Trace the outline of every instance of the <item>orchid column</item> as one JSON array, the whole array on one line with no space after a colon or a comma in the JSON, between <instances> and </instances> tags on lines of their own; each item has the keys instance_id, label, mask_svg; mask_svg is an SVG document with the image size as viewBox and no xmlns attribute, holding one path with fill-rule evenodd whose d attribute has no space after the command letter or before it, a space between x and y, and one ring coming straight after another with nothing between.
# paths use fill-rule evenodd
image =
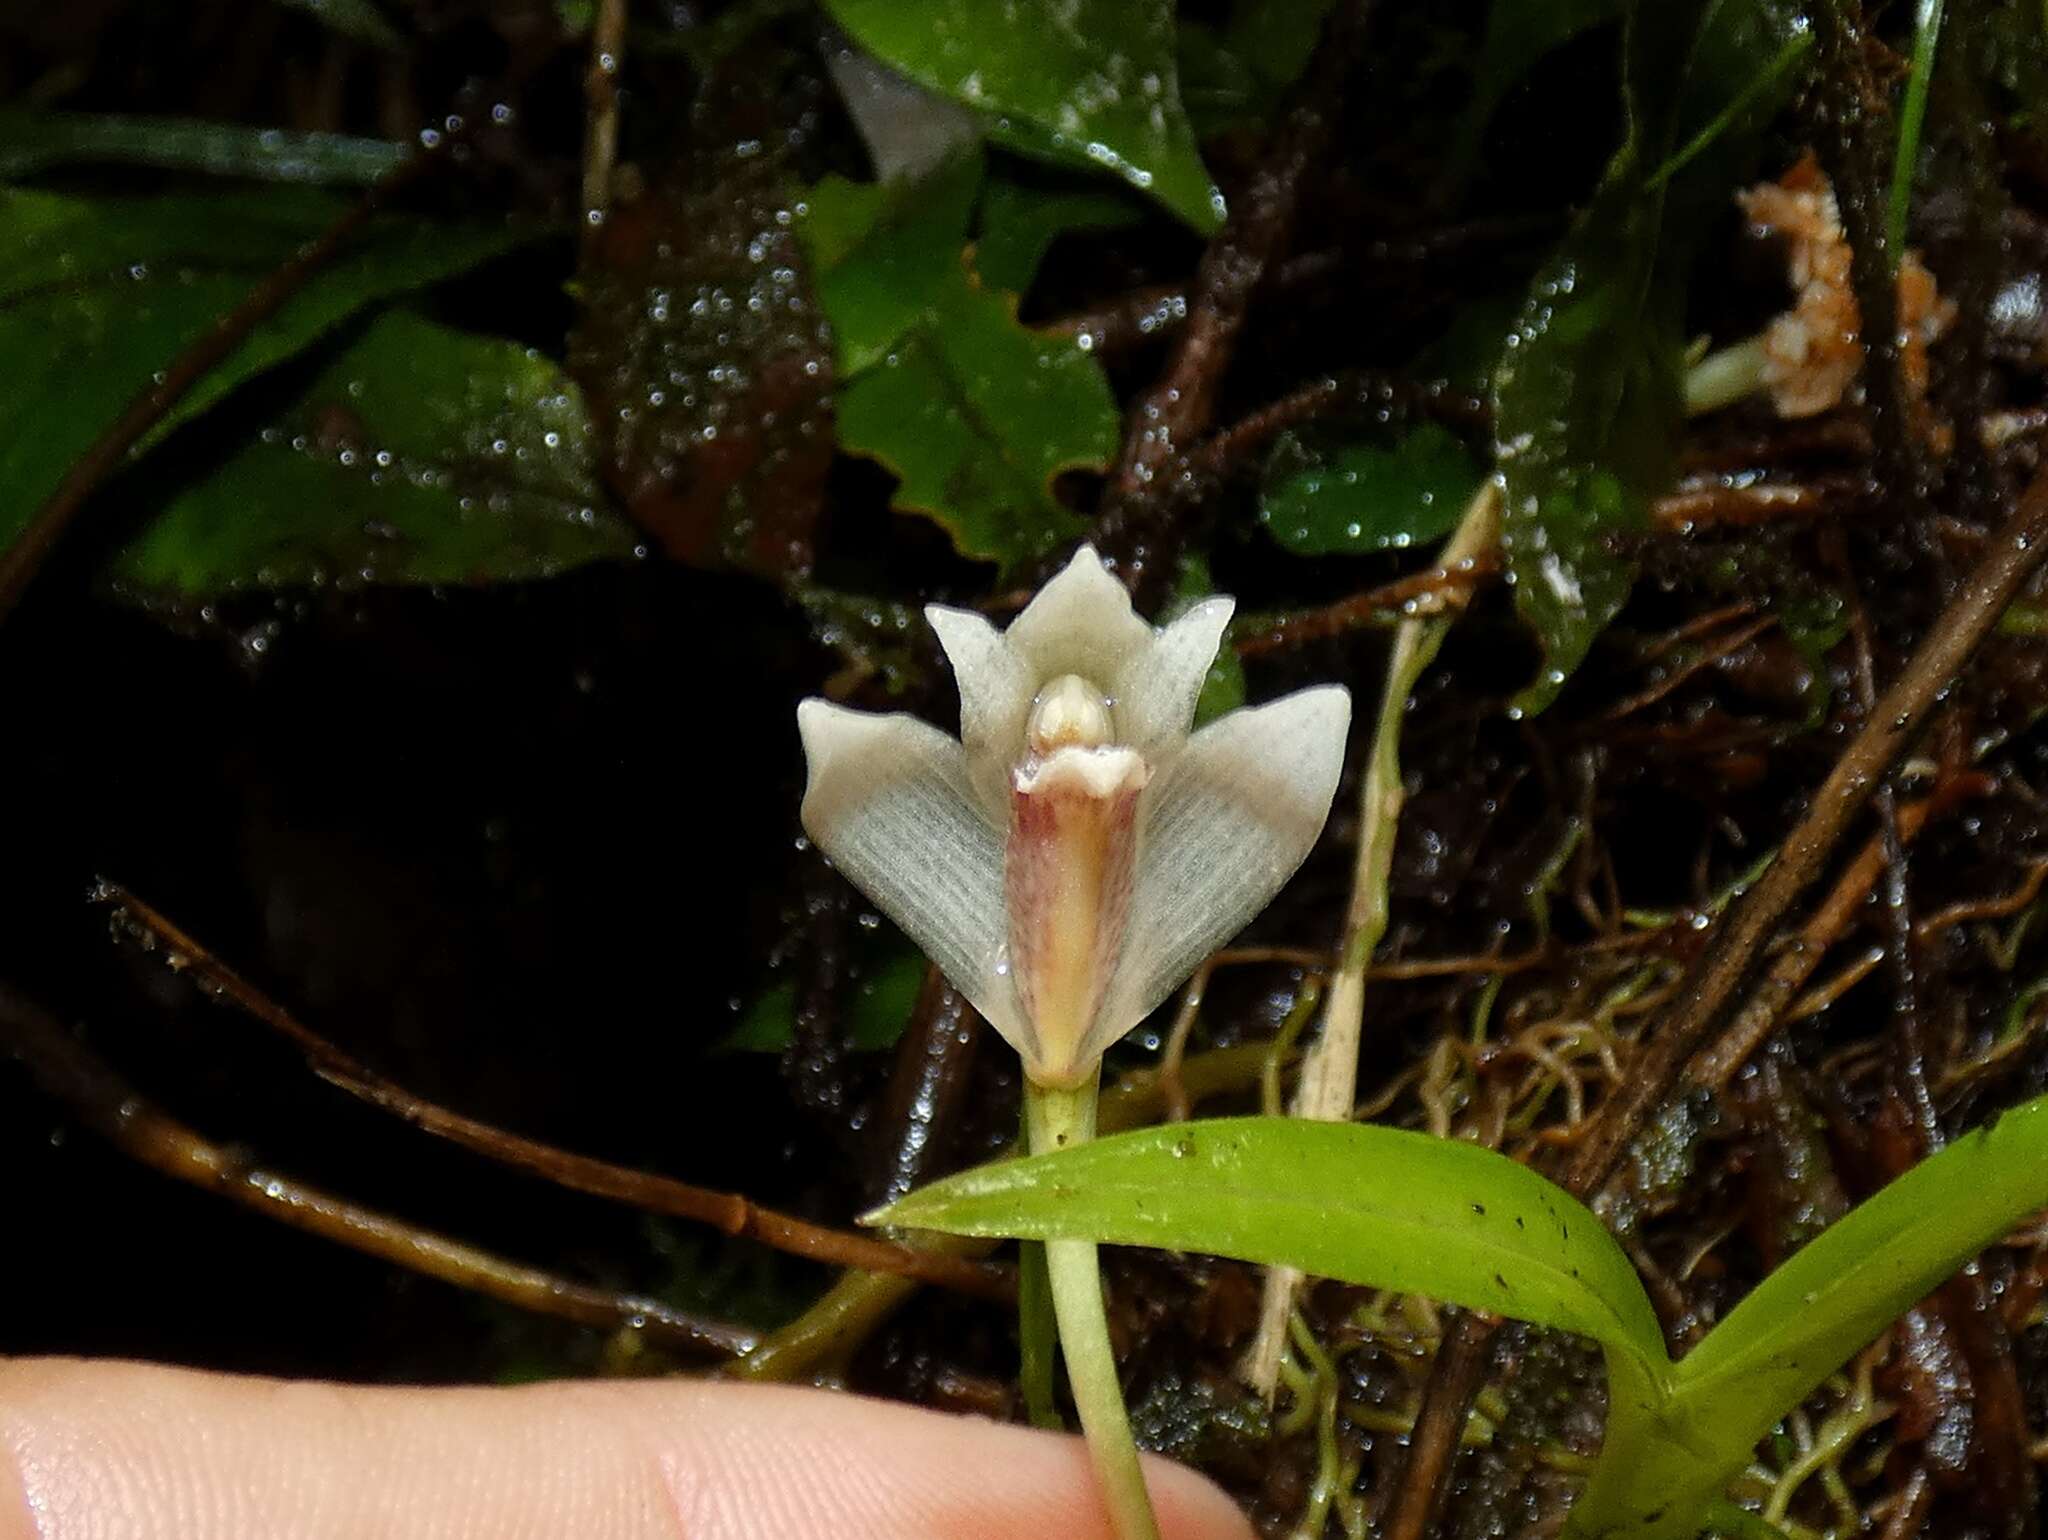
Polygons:
<instances>
[{"instance_id":1,"label":"orchid column","mask_svg":"<svg viewBox=\"0 0 2048 1540\"><path fill-rule=\"evenodd\" d=\"M1195 701L1234 607L1230 598L1208 598L1159 631L1135 615L1123 587L1086 546L1002 633L977 614L935 605L925 610L956 673L962 703L959 741L906 714L870 715L807 699L797 714L810 771L802 822L832 861L919 946L1021 1056L1027 1080L1027 1123L1034 1152L1091 1137L1101 1056L1268 902L1306 856L1324 825L1341 770L1350 699L1342 686L1323 686L1225 716L1190 736ZM1092 1242L1050 1241L1046 1255L1069 1380L1121 1536L1156 1535L1111 1355Z\"/></svg>"}]
</instances>

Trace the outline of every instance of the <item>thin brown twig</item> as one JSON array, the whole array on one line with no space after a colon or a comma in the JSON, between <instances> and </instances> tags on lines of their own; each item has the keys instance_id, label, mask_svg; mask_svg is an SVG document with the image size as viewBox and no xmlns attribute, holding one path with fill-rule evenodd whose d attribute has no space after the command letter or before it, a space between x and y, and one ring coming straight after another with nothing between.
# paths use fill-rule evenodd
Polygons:
<instances>
[{"instance_id":1,"label":"thin brown twig","mask_svg":"<svg viewBox=\"0 0 2048 1540\"><path fill-rule=\"evenodd\" d=\"M1235 200L1223 226L1206 249L1196 271L1187 316L1161 378L1131 408L1122 452L1105 498L1097 541L1117 550L1128 517L1180 479L1172 474L1211 423L1217 394L1253 296L1291 236L1302 187L1329 143L1364 32L1369 0L1348 0L1333 13L1308 75L1274 138L1274 148ZM1144 576L1145 563L1136 552L1126 554L1125 582L1135 584Z\"/></svg>"},{"instance_id":2,"label":"thin brown twig","mask_svg":"<svg viewBox=\"0 0 2048 1540\"><path fill-rule=\"evenodd\" d=\"M1339 636L1366 625L1394 624L1403 619L1432 616L1465 608L1480 584L1501 571L1498 550L1461 558L1448 565L1437 565L1322 607L1276 616L1254 629L1247 627L1232 643L1241 657L1254 657Z\"/></svg>"},{"instance_id":3,"label":"thin brown twig","mask_svg":"<svg viewBox=\"0 0 2048 1540\"><path fill-rule=\"evenodd\" d=\"M1604 1185L1647 1120L1669 1094L1684 1066L1699 1049L1787 909L1820 872L1851 822L1913 740L1936 703L1944 697L2021 586L2048 555L2048 472L2033 479L2008 519L1891 686L1885 690L1761 878L1724 916L1672 1018L1662 1026L1616 1100L1604 1108L1594 1132L1565 1171L1566 1186L1583 1197Z\"/></svg>"},{"instance_id":4,"label":"thin brown twig","mask_svg":"<svg viewBox=\"0 0 2048 1540\"><path fill-rule=\"evenodd\" d=\"M1724 915L1677 997L1678 1004L1564 1166L1563 1184L1577 1196L1590 1196L1608 1182L1626 1152L1702 1045L1791 904L1817 876L1848 827L2021 588L2048 553L2048 473L2037 474L1975 567L1858 732L1761 879ZM1389 1540L1420 1540L1441 1505L1459 1433L1488 1366L1494 1323L1462 1312L1447 1334L1431 1372L1394 1507L1384 1531Z\"/></svg>"},{"instance_id":5,"label":"thin brown twig","mask_svg":"<svg viewBox=\"0 0 2048 1540\"><path fill-rule=\"evenodd\" d=\"M1881 499L1880 486L1869 476L1858 474L1815 475L1799 481L1772 480L1734 481L1718 474L1690 477L1651 503L1651 527L1666 533L1687 533L1707 527L1747 528L1792 519L1816 520L1852 514L1875 506Z\"/></svg>"},{"instance_id":6,"label":"thin brown twig","mask_svg":"<svg viewBox=\"0 0 2048 1540\"><path fill-rule=\"evenodd\" d=\"M523 1309L604 1330L634 1329L669 1347L730 1358L751 1351L758 1338L745 1328L689 1314L650 1298L595 1287L512 1261L259 1167L209 1140L149 1103L84 1047L46 1009L0 985L0 1025L9 1045L46 1091L86 1124L133 1158L173 1178L220 1194L267 1216L388 1262Z\"/></svg>"},{"instance_id":7,"label":"thin brown twig","mask_svg":"<svg viewBox=\"0 0 2048 1540\"><path fill-rule=\"evenodd\" d=\"M320 1078L413 1126L506 1165L531 1172L572 1190L620 1201L646 1211L710 1225L730 1236L748 1238L782 1251L835 1266L900 1274L998 1302L1014 1299L1014 1279L1008 1270L914 1249L880 1239L815 1224L762 1207L740 1195L712 1190L570 1152L497 1128L418 1097L368 1068L316 1033L165 916L124 889L107 882L97 894L161 944L172 963L296 1045Z\"/></svg>"},{"instance_id":8,"label":"thin brown twig","mask_svg":"<svg viewBox=\"0 0 2048 1540\"><path fill-rule=\"evenodd\" d=\"M1687 1079L1702 1086L1723 1087L1776 1027L1825 956L1861 912L1887 864L1886 840L1880 834L1867 841L1790 943L1773 960L1767 972L1732 1021L1687 1069ZM1898 837L1904 844L1914 841L1932 815L1959 800L1965 777L1958 777L1935 795L1902 805L1898 810Z\"/></svg>"},{"instance_id":9,"label":"thin brown twig","mask_svg":"<svg viewBox=\"0 0 2048 1540\"><path fill-rule=\"evenodd\" d=\"M626 36L626 0L600 0L592 27L590 64L585 78L586 118L582 180L583 237L587 247L602 228L610 204L618 136L619 102L618 82Z\"/></svg>"},{"instance_id":10,"label":"thin brown twig","mask_svg":"<svg viewBox=\"0 0 2048 1540\"><path fill-rule=\"evenodd\" d=\"M1851 255L1851 276L1865 357L1862 377L1881 483L1889 496L1906 506L1925 500L1937 480L1925 450L1922 427L1902 375L1896 273L1899 255L1889 249L1885 212L1888 177L1881 159L1890 136L1871 130L1872 115L1887 95L1873 78L1861 6L1849 0L1826 0L1810 10L1816 45L1808 107L1814 119L1816 148L1832 184Z\"/></svg>"},{"instance_id":11,"label":"thin brown twig","mask_svg":"<svg viewBox=\"0 0 2048 1540\"><path fill-rule=\"evenodd\" d=\"M422 150L394 169L318 236L262 281L235 307L179 352L74 461L65 475L13 542L0 552L0 622L10 614L88 499L134 448L203 379L308 282L400 189L440 162L440 157Z\"/></svg>"},{"instance_id":12,"label":"thin brown twig","mask_svg":"<svg viewBox=\"0 0 2048 1540\"><path fill-rule=\"evenodd\" d=\"M2031 861L2027 874L2011 893L1994 898L1959 901L1916 921L1916 937L1923 943L1944 931L1967 922L2008 917L2033 904L2048 878L2048 856Z\"/></svg>"},{"instance_id":13,"label":"thin brown twig","mask_svg":"<svg viewBox=\"0 0 2048 1540\"><path fill-rule=\"evenodd\" d=\"M1699 673L1748 644L1777 623L1776 617L1766 615L1735 627L1660 678L1613 706L1603 715L1612 722L1645 708L1663 699Z\"/></svg>"},{"instance_id":14,"label":"thin brown twig","mask_svg":"<svg viewBox=\"0 0 2048 1540\"><path fill-rule=\"evenodd\" d=\"M1322 378L1258 408L1212 435L1186 458L1196 480L1228 474L1285 430L1328 416L1370 412L1378 417L1400 412L1430 418L1466 433L1490 431L1492 410L1483 398L1455 390L1443 382L1419 380L1384 371L1358 370Z\"/></svg>"}]
</instances>

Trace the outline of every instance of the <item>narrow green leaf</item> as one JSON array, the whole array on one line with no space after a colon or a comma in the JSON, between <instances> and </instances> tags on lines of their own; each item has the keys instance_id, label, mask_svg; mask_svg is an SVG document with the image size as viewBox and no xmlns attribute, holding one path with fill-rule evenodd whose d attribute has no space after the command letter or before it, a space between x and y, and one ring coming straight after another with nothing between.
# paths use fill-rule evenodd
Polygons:
<instances>
[{"instance_id":1,"label":"narrow green leaf","mask_svg":"<svg viewBox=\"0 0 2048 1540\"><path fill-rule=\"evenodd\" d=\"M1265 467L1259 518L1277 542L1296 555L1354 554L1426 543L1448 533L1479 486L1484 471L1464 445L1438 423L1423 423L1389 445L1357 439L1331 441L1327 436L1288 432L1277 441Z\"/></svg>"},{"instance_id":2,"label":"narrow green leaf","mask_svg":"<svg viewBox=\"0 0 2048 1540\"><path fill-rule=\"evenodd\" d=\"M1036 334L1016 323L1013 299L979 290L959 268L933 296L918 327L901 338L881 364L853 381L838 400L838 425L842 448L878 460L899 475L897 506L928 514L948 530L961 554L1011 565L1036 558L1085 529L1085 521L1052 496L1052 479L1065 469L1106 467L1117 448L1120 417L1099 364L1069 338Z\"/></svg>"},{"instance_id":3,"label":"narrow green leaf","mask_svg":"<svg viewBox=\"0 0 2048 1540\"><path fill-rule=\"evenodd\" d=\"M264 128L186 118L34 111L12 108L0 111L0 178L14 179L59 166L82 164L139 165L254 180L332 185L369 185L398 168L410 150L397 142L326 133Z\"/></svg>"},{"instance_id":4,"label":"narrow green leaf","mask_svg":"<svg viewBox=\"0 0 2048 1540\"><path fill-rule=\"evenodd\" d=\"M827 0L827 10L865 49L910 78L981 113L993 137L1012 148L1064 164L1108 170L1156 198L1199 230L1212 231L1222 220L1221 198L1204 167L1179 96L1171 0L1016 0L996 6L977 0Z\"/></svg>"},{"instance_id":5,"label":"narrow green leaf","mask_svg":"<svg viewBox=\"0 0 2048 1540\"><path fill-rule=\"evenodd\" d=\"M1784 39L1769 63L1703 125L1646 180L1646 188L1655 189L1709 150L1722 136L1736 127L1747 113L1762 103L1770 103L1813 44L1812 30L1803 27Z\"/></svg>"},{"instance_id":6,"label":"narrow green leaf","mask_svg":"<svg viewBox=\"0 0 2048 1540\"><path fill-rule=\"evenodd\" d=\"M1624 1534L1654 1540L1691 1533L1699 1511L1752 1456L1757 1441L1842 1364L1970 1258L2048 1202L2048 1097L2008 1110L1993 1123L1963 1136L1865 1201L1770 1274L1677 1365L1669 1405L1648 1423L1611 1423L1606 1450L1572 1515L1571 1532L1588 1536Z\"/></svg>"},{"instance_id":7,"label":"narrow green leaf","mask_svg":"<svg viewBox=\"0 0 2048 1540\"><path fill-rule=\"evenodd\" d=\"M1702 1420L1736 1415L1745 1395L1790 1407L1966 1261L2048 1203L2048 1097L2011 1109L1983 1128L1969 1132L1886 1186L1787 1260L1752 1291L1678 1367L1681 1390Z\"/></svg>"},{"instance_id":8,"label":"narrow green leaf","mask_svg":"<svg viewBox=\"0 0 2048 1540\"><path fill-rule=\"evenodd\" d=\"M310 188L274 187L262 191L136 199L82 199L20 189L0 189L0 354L10 365L9 389L0 401L0 545L12 540L83 449L167 363L333 219L346 204ZM202 413L233 389L306 348L361 308L465 271L527 237L500 225L447 225L394 216L377 221L193 389L159 427L151 442Z\"/></svg>"},{"instance_id":9,"label":"narrow green leaf","mask_svg":"<svg viewBox=\"0 0 2048 1540\"><path fill-rule=\"evenodd\" d=\"M1916 0L1913 50L1904 97L1899 114L1887 210L1886 235L1890 261L1895 271L1905 246L1913 183L1932 74L1945 7L1944 0Z\"/></svg>"},{"instance_id":10,"label":"narrow green leaf","mask_svg":"<svg viewBox=\"0 0 2048 1540\"><path fill-rule=\"evenodd\" d=\"M384 316L342 351L241 450L173 497L114 561L111 575L124 593L186 603L242 589L378 583L474 583L541 578L587 562L630 556L635 537L600 498L582 398L556 363L512 342L458 332L399 312Z\"/></svg>"},{"instance_id":11,"label":"narrow green leaf","mask_svg":"<svg viewBox=\"0 0 2048 1540\"><path fill-rule=\"evenodd\" d=\"M1589 1336L1654 1383L1666 1364L1657 1318L1628 1260L1596 1217L1559 1188L1509 1158L1472 1144L1379 1126L1260 1117L1186 1123L1118 1135L1055 1154L979 1167L913 1193L871 1217L871 1222L969 1235L1046 1239L1068 1237L1202 1252L1296 1267L1314 1275L1416 1293Z\"/></svg>"}]
</instances>

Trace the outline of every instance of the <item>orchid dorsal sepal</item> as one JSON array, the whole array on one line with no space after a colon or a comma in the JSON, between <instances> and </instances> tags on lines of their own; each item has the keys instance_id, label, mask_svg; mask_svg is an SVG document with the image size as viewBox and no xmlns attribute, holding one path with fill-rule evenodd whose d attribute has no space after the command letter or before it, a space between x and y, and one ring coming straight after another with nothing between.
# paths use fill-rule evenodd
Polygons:
<instances>
[{"instance_id":1,"label":"orchid dorsal sepal","mask_svg":"<svg viewBox=\"0 0 2048 1540\"><path fill-rule=\"evenodd\" d=\"M820 849L916 942L1019 1053L1033 1082L1071 1090L1092 1076L1104 1050L1152 1011L1199 963L1265 906L1306 856L1323 827L1341 771L1350 700L1341 686L1316 687L1191 730L1196 699L1234 607L1227 597L1201 600L1164 629L1147 624L1092 548L1085 546L1003 632L974 612L934 605L925 611L956 673L962 707L960 740L906 715L873 716L812 699L798 709L810 774L802 821Z\"/></svg>"}]
</instances>

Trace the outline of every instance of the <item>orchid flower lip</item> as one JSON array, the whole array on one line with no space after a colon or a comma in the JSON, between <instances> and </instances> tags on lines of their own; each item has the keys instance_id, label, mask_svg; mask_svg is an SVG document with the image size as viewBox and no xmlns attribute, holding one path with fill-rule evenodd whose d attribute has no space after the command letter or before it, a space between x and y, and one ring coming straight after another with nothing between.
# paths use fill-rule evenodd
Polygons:
<instances>
[{"instance_id":1,"label":"orchid flower lip","mask_svg":"<svg viewBox=\"0 0 2048 1540\"><path fill-rule=\"evenodd\" d=\"M841 871L909 936L1023 1057L1028 1076L1043 1085L1074 1086L1090 1075L1103 1050L1149 1014L1196 966L1266 905L1306 856L1323 828L1341 771L1350 700L1342 686L1314 687L1191 730L1195 702L1233 609L1229 598L1202 599L1160 630L1134 614L1126 591L1086 545L1002 632L974 612L934 604L925 611L956 673L961 703L958 741L908 714L871 715L810 698L797 711L810 774L802 811L805 830Z\"/></svg>"}]
</instances>

